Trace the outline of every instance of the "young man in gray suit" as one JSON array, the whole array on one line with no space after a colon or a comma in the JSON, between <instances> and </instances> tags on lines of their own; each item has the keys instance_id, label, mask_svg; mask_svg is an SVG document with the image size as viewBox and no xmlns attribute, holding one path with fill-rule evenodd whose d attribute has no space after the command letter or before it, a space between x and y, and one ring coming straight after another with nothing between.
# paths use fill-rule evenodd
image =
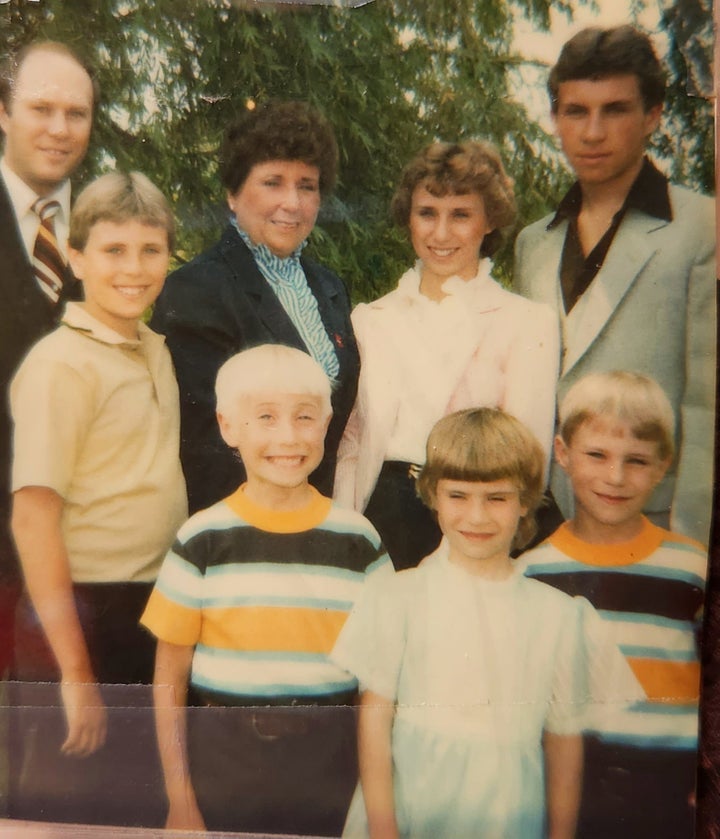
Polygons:
<instances>
[{"instance_id":1,"label":"young man in gray suit","mask_svg":"<svg viewBox=\"0 0 720 839\"><path fill-rule=\"evenodd\" d=\"M0 356L0 676L12 667L14 614L20 590L19 564L10 533L10 510L11 426L7 394L11 379L29 347L58 323L66 300L79 297L78 285L62 261L70 209L70 186L68 178L85 156L89 139L96 92L88 69L69 47L56 42L36 42L8 59L0 71L0 128L5 139L0 168ZM53 200L52 222L61 257L53 274L39 277L46 269L33 263L41 221L37 199ZM58 258L46 250L41 259L51 262Z\"/></svg>"},{"instance_id":2,"label":"young man in gray suit","mask_svg":"<svg viewBox=\"0 0 720 839\"><path fill-rule=\"evenodd\" d=\"M586 28L566 43L548 81L554 123L564 152L578 179L562 200L556 212L523 229L516 242L515 289L526 297L554 305L561 315L563 352L558 390L560 400L572 384L588 372L629 368L654 377L668 394L678 420L676 432L677 459L650 500L646 512L656 522L707 543L711 516L715 362L715 314L714 201L669 183L645 155L646 143L661 119L666 79L649 38L628 25L610 29ZM565 517L572 516L572 497L561 469L552 464L551 489Z\"/></svg>"}]
</instances>

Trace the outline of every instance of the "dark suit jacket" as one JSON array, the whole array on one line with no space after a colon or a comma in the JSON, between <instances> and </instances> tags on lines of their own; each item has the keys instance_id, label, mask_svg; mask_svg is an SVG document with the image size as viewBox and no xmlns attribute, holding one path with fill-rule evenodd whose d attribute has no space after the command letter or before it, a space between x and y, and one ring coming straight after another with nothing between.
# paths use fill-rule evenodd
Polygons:
<instances>
[{"instance_id":1,"label":"dark suit jacket","mask_svg":"<svg viewBox=\"0 0 720 839\"><path fill-rule=\"evenodd\" d=\"M18 574L17 560L10 536L9 525L11 501L10 484L12 441L12 427L8 397L9 385L20 363L31 346L41 337L55 327L62 313L65 300L80 298L80 285L68 271L58 305L54 305L38 286L20 235L12 205L4 183L0 176L0 460L0 579L16 578Z\"/></svg>"},{"instance_id":2,"label":"dark suit jacket","mask_svg":"<svg viewBox=\"0 0 720 839\"><path fill-rule=\"evenodd\" d=\"M181 411L181 458L186 479L191 513L208 506L233 492L244 479L244 471L236 455L221 438L215 415L214 381L219 367L234 353L265 343L278 343L309 351L271 288L260 272L250 251L232 226L228 226L218 243L170 275L156 304L151 323L152 328L165 335L174 361L180 391ZM346 289L338 277L318 264L302 257L301 262L309 285L318 303L320 315L336 351L340 367L337 384L332 393L333 416L327 433L324 460L310 479L324 495L331 495L338 445L356 395L359 366L359 356L350 320L350 304Z\"/></svg>"}]
</instances>

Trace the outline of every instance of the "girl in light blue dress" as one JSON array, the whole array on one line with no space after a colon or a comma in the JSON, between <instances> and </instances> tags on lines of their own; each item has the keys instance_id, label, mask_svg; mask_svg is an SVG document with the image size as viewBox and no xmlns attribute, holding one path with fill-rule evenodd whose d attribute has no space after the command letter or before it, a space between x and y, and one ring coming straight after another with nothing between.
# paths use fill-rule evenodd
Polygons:
<instances>
[{"instance_id":1,"label":"girl in light blue dress","mask_svg":"<svg viewBox=\"0 0 720 839\"><path fill-rule=\"evenodd\" d=\"M514 568L509 551L529 539L534 529L533 513L542 496L544 468L541 446L517 419L497 409L480 408L449 415L436 424L427 443L427 460L417 484L422 498L435 512L444 537L439 548L416 568L404 571L367 594L351 615L335 647L334 658L359 678L362 692L359 719L360 784L351 807L343 835L383 839L452 837L456 839L571 839L574 834L582 778L582 732L588 720L588 699L606 709L642 694L618 649L602 642L597 617L588 603L523 576Z\"/></svg>"}]
</instances>

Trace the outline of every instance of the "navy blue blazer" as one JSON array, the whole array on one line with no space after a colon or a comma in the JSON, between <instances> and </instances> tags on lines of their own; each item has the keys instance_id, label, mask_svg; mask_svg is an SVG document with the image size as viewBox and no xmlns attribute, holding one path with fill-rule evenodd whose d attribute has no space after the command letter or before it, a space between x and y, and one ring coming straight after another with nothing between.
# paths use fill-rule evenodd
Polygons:
<instances>
[{"instance_id":1,"label":"navy blue blazer","mask_svg":"<svg viewBox=\"0 0 720 839\"><path fill-rule=\"evenodd\" d=\"M217 371L229 357L245 349L265 343L280 343L308 352L307 347L270 286L261 274L250 251L230 224L218 243L170 275L156 304L150 326L165 335L174 363L180 391L181 415L181 458L187 484L190 512L197 511L231 494L245 478L244 470L235 452L222 440L216 420L214 386ZM324 460L311 477L311 482L325 495L331 495L338 446L356 395L359 370L359 356L351 324L349 296L341 280L329 270L303 257L301 263L309 285L318 303L320 315L337 354L340 370L332 396L333 416L327 433Z\"/></svg>"},{"instance_id":2,"label":"navy blue blazer","mask_svg":"<svg viewBox=\"0 0 720 839\"><path fill-rule=\"evenodd\" d=\"M65 300L81 298L81 284L74 279L68 267L59 303L55 306L39 287L21 237L13 208L2 177L0 177L0 580L18 579L19 565L10 534L12 426L8 398L9 385L20 363L32 345L40 338L56 326L62 314Z\"/></svg>"}]
</instances>

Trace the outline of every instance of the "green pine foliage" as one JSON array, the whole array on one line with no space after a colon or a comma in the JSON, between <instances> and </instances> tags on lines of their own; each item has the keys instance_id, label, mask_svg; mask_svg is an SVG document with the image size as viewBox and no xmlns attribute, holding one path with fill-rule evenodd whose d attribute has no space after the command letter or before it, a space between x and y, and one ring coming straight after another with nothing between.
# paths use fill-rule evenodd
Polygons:
<instances>
[{"instance_id":1,"label":"green pine foliage","mask_svg":"<svg viewBox=\"0 0 720 839\"><path fill-rule=\"evenodd\" d=\"M229 0L13 0L0 5L0 53L38 38L58 38L86 53L97 69L102 92L90 154L77 178L80 183L113 166L144 171L173 199L179 224L178 262L191 258L216 240L226 215L224 196L217 176L216 155L225 125L247 104L271 98L308 100L325 113L335 127L341 152L339 184L322 210L310 244L312 254L345 278L355 301L371 299L392 288L413 258L405 233L392 226L387 209L401 169L416 151L430 141L483 137L498 145L517 188L519 220L496 260L496 273L506 282L511 277L513 233L549 209L570 180L554 144L511 93L510 75L524 61L513 42L513 16L524 15L540 29L548 28L551 0L431 0L377 0L354 8ZM663 155L673 157L676 177L706 187L712 168L712 121L698 134L696 119L681 102L658 142ZM571 15L572 3L555 1L553 8ZM668 13L665 26L677 25ZM677 79L684 70L672 66ZM694 124L692 141L686 131Z\"/></svg>"}]
</instances>

